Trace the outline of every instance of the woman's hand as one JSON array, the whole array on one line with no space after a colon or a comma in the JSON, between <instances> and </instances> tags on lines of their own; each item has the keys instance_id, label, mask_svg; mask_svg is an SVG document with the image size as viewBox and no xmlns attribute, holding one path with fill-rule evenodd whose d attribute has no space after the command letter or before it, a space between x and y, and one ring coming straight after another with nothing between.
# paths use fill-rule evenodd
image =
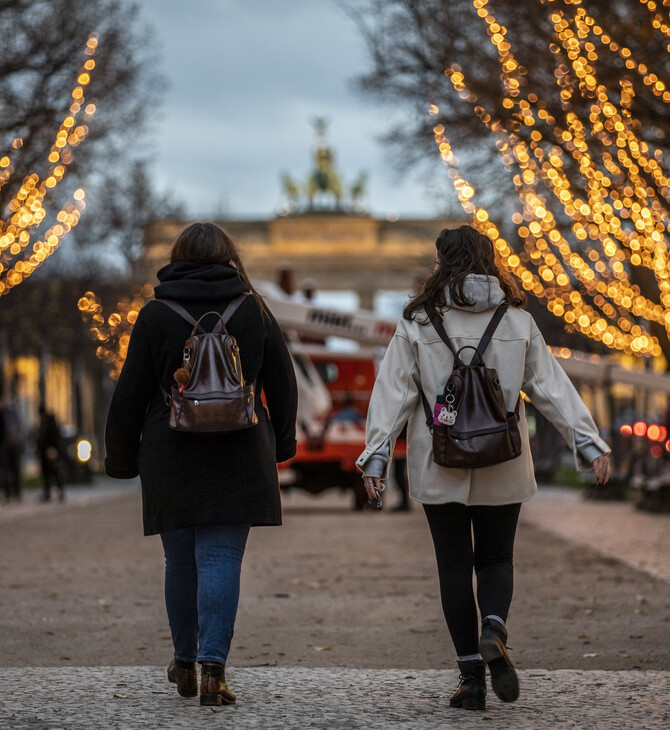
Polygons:
<instances>
[{"instance_id":1,"label":"woman's hand","mask_svg":"<svg viewBox=\"0 0 670 730\"><path fill-rule=\"evenodd\" d=\"M374 500L378 499L375 493L375 488L380 495L384 490L384 486L382 482L381 478L375 477L370 477L364 476L363 479L364 485L369 499Z\"/></svg>"},{"instance_id":2,"label":"woman's hand","mask_svg":"<svg viewBox=\"0 0 670 730\"><path fill-rule=\"evenodd\" d=\"M603 485L607 483L610 475L610 463L608 455L601 455L592 462L596 479L596 483L599 485Z\"/></svg>"}]
</instances>

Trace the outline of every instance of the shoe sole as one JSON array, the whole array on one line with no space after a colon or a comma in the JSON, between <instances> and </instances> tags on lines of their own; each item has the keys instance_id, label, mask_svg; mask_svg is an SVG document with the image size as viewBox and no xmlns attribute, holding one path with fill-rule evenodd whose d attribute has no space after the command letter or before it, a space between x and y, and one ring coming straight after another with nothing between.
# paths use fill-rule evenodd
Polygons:
<instances>
[{"instance_id":1,"label":"shoe sole","mask_svg":"<svg viewBox=\"0 0 670 730\"><path fill-rule=\"evenodd\" d=\"M473 710L482 711L486 709L486 702L484 698L471 698L465 699L459 703L450 703L450 707L467 710Z\"/></svg>"},{"instance_id":2,"label":"shoe sole","mask_svg":"<svg viewBox=\"0 0 670 730\"><path fill-rule=\"evenodd\" d=\"M505 644L496 636L483 639L480 643L480 654L488 666L491 678L491 684L495 693L501 701L508 703L516 701L519 696L519 686L517 673L510 659Z\"/></svg>"},{"instance_id":3,"label":"shoe sole","mask_svg":"<svg viewBox=\"0 0 670 730\"><path fill-rule=\"evenodd\" d=\"M205 694L200 694L200 706L214 706L231 705L235 704L236 700L234 699L228 699L217 693L209 693Z\"/></svg>"}]
</instances>

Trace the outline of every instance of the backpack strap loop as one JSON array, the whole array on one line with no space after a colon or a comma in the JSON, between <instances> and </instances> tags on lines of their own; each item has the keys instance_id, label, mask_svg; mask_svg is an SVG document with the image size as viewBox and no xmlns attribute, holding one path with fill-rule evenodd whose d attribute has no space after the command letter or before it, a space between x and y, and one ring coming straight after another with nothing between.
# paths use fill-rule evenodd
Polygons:
<instances>
[{"instance_id":1,"label":"backpack strap loop","mask_svg":"<svg viewBox=\"0 0 670 730\"><path fill-rule=\"evenodd\" d=\"M483 365L484 362L480 353L477 347L470 345L465 345L457 351L455 359L458 366L465 366L460 356L461 352L466 349L471 349L475 351L475 354L473 355L469 365Z\"/></svg>"},{"instance_id":2,"label":"backpack strap loop","mask_svg":"<svg viewBox=\"0 0 670 730\"><path fill-rule=\"evenodd\" d=\"M192 331L191 336L194 336L198 330L205 332L204 328L200 324L202 320L206 317L210 315L215 315L219 320L212 331L213 334L219 332L223 334L227 334L225 327L224 321L220 313L212 310L202 315L195 323Z\"/></svg>"}]
</instances>

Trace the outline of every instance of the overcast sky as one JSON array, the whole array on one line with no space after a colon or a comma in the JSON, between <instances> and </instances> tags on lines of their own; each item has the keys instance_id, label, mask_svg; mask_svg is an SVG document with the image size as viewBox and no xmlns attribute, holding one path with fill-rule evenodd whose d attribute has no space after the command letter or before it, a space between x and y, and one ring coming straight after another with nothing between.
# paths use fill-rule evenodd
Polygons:
<instances>
[{"instance_id":1,"label":"overcast sky","mask_svg":"<svg viewBox=\"0 0 670 730\"><path fill-rule=\"evenodd\" d=\"M190 214L262 218L272 216L283 199L279 177L284 170L302 183L312 168L311 152L315 139L311 121L317 114L329 119L328 138L336 153L336 163L345 184L353 182L362 169L370 174L366 205L379 217L394 209L404 216L437 214L436 202L427 195L425 183L417 177L398 181L376 136L384 130L390 111L352 92L349 80L369 67L365 46L353 22L333 0L138 0L146 19L155 29L162 55L162 69L169 82L162 113L152 135L156 156L154 171L159 188L172 191L177 199L184 201Z\"/></svg>"}]
</instances>

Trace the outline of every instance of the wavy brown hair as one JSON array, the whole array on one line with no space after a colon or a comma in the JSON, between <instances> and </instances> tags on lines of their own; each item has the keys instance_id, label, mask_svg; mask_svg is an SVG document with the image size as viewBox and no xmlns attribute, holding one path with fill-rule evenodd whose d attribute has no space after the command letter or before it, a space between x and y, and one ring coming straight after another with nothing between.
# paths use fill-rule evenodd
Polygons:
<instances>
[{"instance_id":1,"label":"wavy brown hair","mask_svg":"<svg viewBox=\"0 0 670 730\"><path fill-rule=\"evenodd\" d=\"M403 318L413 320L416 314L427 308L442 312L446 309L447 303L444 290L448 289L452 303L460 307L473 305L464 292L465 279L470 274L480 274L496 277L504 293L505 301L514 306L524 306L526 297L506 271L498 265L492 241L469 225L464 225L455 229L442 229L436 241L437 256L435 269L425 281L419 292L403 309Z\"/></svg>"},{"instance_id":2,"label":"wavy brown hair","mask_svg":"<svg viewBox=\"0 0 670 730\"><path fill-rule=\"evenodd\" d=\"M202 264L216 264L234 267L245 287L254 297L263 313L267 313L267 308L261 296L253 287L244 268L236 245L228 233L220 227L210 222L199 222L190 225L181 232L171 250L170 257L170 263L187 262Z\"/></svg>"}]
</instances>

